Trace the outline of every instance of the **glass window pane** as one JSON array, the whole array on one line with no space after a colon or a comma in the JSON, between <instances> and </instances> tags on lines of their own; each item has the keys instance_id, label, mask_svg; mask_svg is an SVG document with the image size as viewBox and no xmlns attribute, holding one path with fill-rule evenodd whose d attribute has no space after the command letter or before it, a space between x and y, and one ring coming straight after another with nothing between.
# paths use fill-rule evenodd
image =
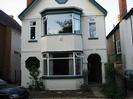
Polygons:
<instances>
[{"instance_id":1,"label":"glass window pane","mask_svg":"<svg viewBox=\"0 0 133 99\"><path fill-rule=\"evenodd\" d=\"M78 19L74 19L74 33L78 33L79 35L80 31L80 20Z\"/></svg>"},{"instance_id":2,"label":"glass window pane","mask_svg":"<svg viewBox=\"0 0 133 99\"><path fill-rule=\"evenodd\" d=\"M47 60L43 60L44 70L44 75L47 75Z\"/></svg>"},{"instance_id":3,"label":"glass window pane","mask_svg":"<svg viewBox=\"0 0 133 99\"><path fill-rule=\"evenodd\" d=\"M82 67L81 69L82 63L82 58L78 58L77 56L75 63L76 61L75 65L76 63L76 75L81 75L81 71Z\"/></svg>"},{"instance_id":4,"label":"glass window pane","mask_svg":"<svg viewBox=\"0 0 133 99\"><path fill-rule=\"evenodd\" d=\"M58 14L56 15L48 15L47 24L47 26L48 34L52 34L67 33L72 33L72 14Z\"/></svg>"},{"instance_id":5,"label":"glass window pane","mask_svg":"<svg viewBox=\"0 0 133 99\"><path fill-rule=\"evenodd\" d=\"M72 53L52 53L50 54L50 58L49 65L50 75L73 75L74 68L73 65L73 59L70 59L71 56L72 58Z\"/></svg>"},{"instance_id":6,"label":"glass window pane","mask_svg":"<svg viewBox=\"0 0 133 99\"><path fill-rule=\"evenodd\" d=\"M30 37L31 39L35 39L35 27L31 27L30 30Z\"/></svg>"},{"instance_id":7,"label":"glass window pane","mask_svg":"<svg viewBox=\"0 0 133 99\"><path fill-rule=\"evenodd\" d=\"M48 34L47 33L47 20L45 20L43 24L44 24L44 35Z\"/></svg>"},{"instance_id":8,"label":"glass window pane","mask_svg":"<svg viewBox=\"0 0 133 99\"><path fill-rule=\"evenodd\" d=\"M94 23L89 23L89 29L90 37L93 37L91 38L96 37L96 24Z\"/></svg>"},{"instance_id":9,"label":"glass window pane","mask_svg":"<svg viewBox=\"0 0 133 99\"><path fill-rule=\"evenodd\" d=\"M35 21L31 21L30 24L30 26L35 26L36 24L36 22Z\"/></svg>"}]
</instances>

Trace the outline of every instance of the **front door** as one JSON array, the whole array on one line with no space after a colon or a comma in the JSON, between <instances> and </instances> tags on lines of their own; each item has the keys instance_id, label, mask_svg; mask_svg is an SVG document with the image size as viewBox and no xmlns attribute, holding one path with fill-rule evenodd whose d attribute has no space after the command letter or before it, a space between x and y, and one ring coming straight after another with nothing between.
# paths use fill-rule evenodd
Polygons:
<instances>
[{"instance_id":1,"label":"front door","mask_svg":"<svg viewBox=\"0 0 133 99\"><path fill-rule=\"evenodd\" d=\"M96 82L101 83L102 81L102 76L101 63L101 57L97 54L90 54L92 55L88 56L88 67L87 65L88 69L88 82Z\"/></svg>"}]
</instances>

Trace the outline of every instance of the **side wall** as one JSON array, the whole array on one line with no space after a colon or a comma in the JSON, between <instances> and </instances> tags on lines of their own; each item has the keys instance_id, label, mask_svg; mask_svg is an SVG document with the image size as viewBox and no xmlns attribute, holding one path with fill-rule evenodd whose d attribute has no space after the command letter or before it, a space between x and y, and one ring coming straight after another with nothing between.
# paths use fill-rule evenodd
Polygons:
<instances>
[{"instance_id":1,"label":"side wall","mask_svg":"<svg viewBox=\"0 0 133 99\"><path fill-rule=\"evenodd\" d=\"M21 72L21 68L20 70L21 62L21 52L20 54L21 48L21 33L20 32L13 29L12 29L11 33L12 31L11 40L11 71L12 69L11 74L11 78L12 82L20 83L20 79L21 75L20 76Z\"/></svg>"},{"instance_id":2,"label":"side wall","mask_svg":"<svg viewBox=\"0 0 133 99\"><path fill-rule=\"evenodd\" d=\"M133 30L132 32L133 28L133 27L130 26L132 26L131 23L131 21L133 25L133 14L132 16L127 19L128 20L123 20L120 24L120 31L121 35L120 36L121 40L121 44L122 56L122 60L124 65L126 69L133 69Z\"/></svg>"}]
</instances>

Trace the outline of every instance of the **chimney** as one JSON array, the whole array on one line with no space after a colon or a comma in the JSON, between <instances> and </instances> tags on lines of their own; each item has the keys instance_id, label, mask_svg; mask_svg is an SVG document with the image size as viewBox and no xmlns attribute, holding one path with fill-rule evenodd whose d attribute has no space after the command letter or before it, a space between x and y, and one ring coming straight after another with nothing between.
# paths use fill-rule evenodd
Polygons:
<instances>
[{"instance_id":1,"label":"chimney","mask_svg":"<svg viewBox=\"0 0 133 99\"><path fill-rule=\"evenodd\" d=\"M27 6L29 6L32 2L34 0L27 0Z\"/></svg>"},{"instance_id":2,"label":"chimney","mask_svg":"<svg viewBox=\"0 0 133 99\"><path fill-rule=\"evenodd\" d=\"M119 6L120 16L120 20L126 15L127 11L127 5L126 0L119 0Z\"/></svg>"},{"instance_id":3,"label":"chimney","mask_svg":"<svg viewBox=\"0 0 133 99\"><path fill-rule=\"evenodd\" d=\"M13 19L14 19L14 16L12 15L8 15Z\"/></svg>"}]
</instances>

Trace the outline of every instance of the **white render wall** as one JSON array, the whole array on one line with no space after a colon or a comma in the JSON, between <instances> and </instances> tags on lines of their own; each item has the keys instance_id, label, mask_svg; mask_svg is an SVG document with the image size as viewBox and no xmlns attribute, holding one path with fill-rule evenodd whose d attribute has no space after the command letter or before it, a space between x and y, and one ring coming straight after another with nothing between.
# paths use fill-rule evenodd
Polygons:
<instances>
[{"instance_id":1,"label":"white render wall","mask_svg":"<svg viewBox=\"0 0 133 99\"><path fill-rule=\"evenodd\" d=\"M29 11L29 12L25 18L24 19L38 18L42 18L41 17L40 13L46 9L49 8L53 8L51 9L56 8L60 8L69 7L67 8L72 7L76 7L82 9L83 9L83 13L86 15L103 15L103 13L98 10L93 4L88 1L90 0L67 0L69 1L65 4L59 4L54 0L40 0L38 4L34 7L33 6L32 11Z\"/></svg>"},{"instance_id":2,"label":"white render wall","mask_svg":"<svg viewBox=\"0 0 133 99\"><path fill-rule=\"evenodd\" d=\"M99 38L95 40L91 40L87 39L89 38L89 33L88 26L89 28L88 24L89 25L87 21L88 21L88 17L89 17L91 16L86 16L84 17L83 15L82 20L82 25L83 41L83 49L85 53L86 51L86 55L88 55L92 53L99 53L100 56L103 56L101 57L103 62L107 62L107 54L106 50L107 52L106 43L105 36L106 38L105 29L105 23L104 16L95 16L96 18L96 28L97 38ZM86 56L85 58L86 60L88 56ZM88 60L84 61L87 62L87 61Z\"/></svg>"},{"instance_id":3,"label":"white render wall","mask_svg":"<svg viewBox=\"0 0 133 99\"><path fill-rule=\"evenodd\" d=\"M12 82L15 82L15 78L18 82L20 80L21 66L21 33L15 30L16 29L11 29L11 78Z\"/></svg>"},{"instance_id":4,"label":"white render wall","mask_svg":"<svg viewBox=\"0 0 133 99\"><path fill-rule=\"evenodd\" d=\"M26 51L26 52L29 51L41 51L41 32L42 34L41 27L41 19L32 19L30 20L23 20L22 25L22 32L21 37L22 41L21 46L22 44L22 50L21 48L22 53ZM31 43L29 42L30 38L30 21L36 21L36 27L37 25L36 30L36 38L37 42L35 43Z\"/></svg>"},{"instance_id":5,"label":"white render wall","mask_svg":"<svg viewBox=\"0 0 133 99\"><path fill-rule=\"evenodd\" d=\"M31 52L24 52L22 53L21 62L21 71L22 69L21 76L21 82L22 80L21 85L27 87L28 87L30 83L30 81L29 76L30 78L29 72L25 66L25 64L26 60L30 57L37 57L35 58L39 59L40 63L40 68L39 69L41 74L39 75L42 76L43 74L43 61L41 55L42 57L41 52L33 51L29 51Z\"/></svg>"},{"instance_id":6,"label":"white render wall","mask_svg":"<svg viewBox=\"0 0 133 99\"><path fill-rule=\"evenodd\" d=\"M132 16L126 20L123 20L120 24L120 31L121 35L120 36L121 40L121 44L122 56L123 63L126 69L133 69L133 44L132 37L133 39L133 34L131 30L131 21L132 19L132 25L133 23L133 14ZM131 17L131 20L130 19ZM133 30L133 27L132 28Z\"/></svg>"},{"instance_id":7,"label":"white render wall","mask_svg":"<svg viewBox=\"0 0 133 99\"><path fill-rule=\"evenodd\" d=\"M45 88L49 90L76 90L80 89L80 87L84 82L83 83L83 78L79 79L58 79L48 80L44 80L44 85L47 85Z\"/></svg>"},{"instance_id":8,"label":"white render wall","mask_svg":"<svg viewBox=\"0 0 133 99\"><path fill-rule=\"evenodd\" d=\"M42 48L41 49L42 52L51 51L72 51L76 50L81 51L83 50L82 43L82 39L81 35L57 35L55 36L45 36L41 38L41 42L42 40L41 44Z\"/></svg>"}]
</instances>

